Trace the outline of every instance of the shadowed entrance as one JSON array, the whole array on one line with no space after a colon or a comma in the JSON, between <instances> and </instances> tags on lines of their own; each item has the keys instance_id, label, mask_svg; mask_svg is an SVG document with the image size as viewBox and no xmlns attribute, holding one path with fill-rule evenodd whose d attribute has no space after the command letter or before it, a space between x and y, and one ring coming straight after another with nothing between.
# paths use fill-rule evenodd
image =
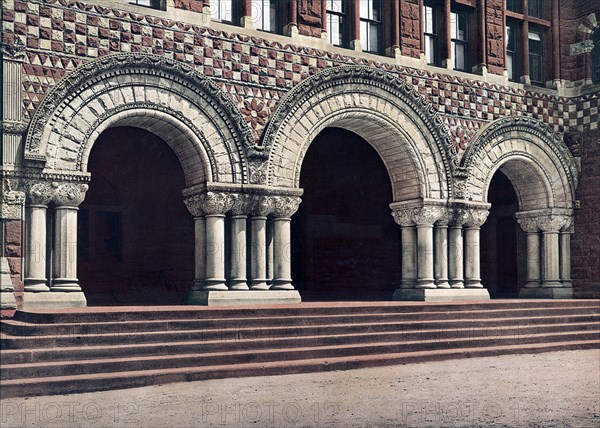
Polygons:
<instances>
[{"instance_id":1,"label":"shadowed entrance","mask_svg":"<svg viewBox=\"0 0 600 428\"><path fill-rule=\"evenodd\" d=\"M79 271L82 288L90 305L107 304L125 305L148 304L182 304L192 283L194 243L193 221L182 202L181 192L185 185L184 175L178 158L164 141L148 131L131 127L119 127L106 130L94 145L88 163L92 178L89 190L79 212Z\"/></svg>"},{"instance_id":2,"label":"shadowed entrance","mask_svg":"<svg viewBox=\"0 0 600 428\"><path fill-rule=\"evenodd\" d=\"M327 128L318 135L307 151L300 174L300 187L304 189L303 201L292 222L292 264L294 282L305 300L389 300L398 284L400 263L400 237L399 229L390 214L389 205L392 193L389 175L379 155L366 141L354 133L338 128Z\"/></svg>"}]
</instances>

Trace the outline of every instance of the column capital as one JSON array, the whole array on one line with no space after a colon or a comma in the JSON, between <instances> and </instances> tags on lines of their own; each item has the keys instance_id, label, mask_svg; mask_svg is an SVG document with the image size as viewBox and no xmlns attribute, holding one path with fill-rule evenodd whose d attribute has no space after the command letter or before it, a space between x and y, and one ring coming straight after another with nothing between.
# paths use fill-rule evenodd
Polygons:
<instances>
[{"instance_id":1,"label":"column capital","mask_svg":"<svg viewBox=\"0 0 600 428\"><path fill-rule=\"evenodd\" d=\"M523 230L526 232L537 232L541 230L543 232L557 232L562 231L567 233L571 231L573 223L573 212L569 209L550 208L541 210L525 211L515 213L515 217Z\"/></svg>"},{"instance_id":2,"label":"column capital","mask_svg":"<svg viewBox=\"0 0 600 428\"><path fill-rule=\"evenodd\" d=\"M392 208L392 215L394 219L397 224L403 227L408 227L414 225L413 215L414 207Z\"/></svg>"},{"instance_id":3,"label":"column capital","mask_svg":"<svg viewBox=\"0 0 600 428\"><path fill-rule=\"evenodd\" d=\"M203 212L200 196L199 194L190 197L184 198L184 203L192 216L196 218L204 215L204 210Z\"/></svg>"},{"instance_id":4,"label":"column capital","mask_svg":"<svg viewBox=\"0 0 600 428\"><path fill-rule=\"evenodd\" d=\"M272 196L272 206L273 208L272 213L275 218L290 218L298 209L301 202L301 198L293 196Z\"/></svg>"},{"instance_id":5,"label":"column capital","mask_svg":"<svg viewBox=\"0 0 600 428\"><path fill-rule=\"evenodd\" d=\"M538 217L532 217L520 216L516 212L515 216L518 223L523 231L527 233L534 233L539 232L540 228L540 222Z\"/></svg>"},{"instance_id":6,"label":"column capital","mask_svg":"<svg viewBox=\"0 0 600 428\"><path fill-rule=\"evenodd\" d=\"M0 199L0 218L5 219L20 219L22 207L25 201L25 192L14 190L9 179L5 178L2 181L2 196Z\"/></svg>"},{"instance_id":7,"label":"column capital","mask_svg":"<svg viewBox=\"0 0 600 428\"><path fill-rule=\"evenodd\" d=\"M539 222L539 226L543 233L557 233L564 227L571 222L571 217L564 215L551 214L544 217L540 217Z\"/></svg>"},{"instance_id":8,"label":"column capital","mask_svg":"<svg viewBox=\"0 0 600 428\"><path fill-rule=\"evenodd\" d=\"M411 206L400 206L392 207L392 215L397 224L404 227L416 225L432 225L438 221L447 223L448 216L447 207L440 205L423 205L417 206L413 205Z\"/></svg>"},{"instance_id":9,"label":"column capital","mask_svg":"<svg viewBox=\"0 0 600 428\"><path fill-rule=\"evenodd\" d=\"M249 203L249 208L251 215L258 217L265 217L272 212L273 208L273 201L272 197L263 195L251 195Z\"/></svg>"},{"instance_id":10,"label":"column capital","mask_svg":"<svg viewBox=\"0 0 600 428\"><path fill-rule=\"evenodd\" d=\"M220 192L208 192L200 195L199 197L202 210L206 215L223 215L229 211L233 205L234 199L230 193Z\"/></svg>"},{"instance_id":11,"label":"column capital","mask_svg":"<svg viewBox=\"0 0 600 428\"><path fill-rule=\"evenodd\" d=\"M252 206L252 200L251 195L242 193L236 193L231 195L233 202L231 209L231 214L237 216L248 215L251 210Z\"/></svg>"},{"instance_id":12,"label":"column capital","mask_svg":"<svg viewBox=\"0 0 600 428\"><path fill-rule=\"evenodd\" d=\"M27 180L24 185L26 192L27 200L30 205L46 205L53 200L54 194L59 183L42 180Z\"/></svg>"},{"instance_id":13,"label":"column capital","mask_svg":"<svg viewBox=\"0 0 600 428\"><path fill-rule=\"evenodd\" d=\"M489 214L489 210L485 209L477 208L463 208L464 216L464 225L469 228L480 228L485 222Z\"/></svg>"},{"instance_id":14,"label":"column capital","mask_svg":"<svg viewBox=\"0 0 600 428\"><path fill-rule=\"evenodd\" d=\"M89 188L88 184L67 182L56 185L53 200L57 206L72 207L77 207L82 203L85 197L85 194ZM56 183L52 183L53 188Z\"/></svg>"}]
</instances>

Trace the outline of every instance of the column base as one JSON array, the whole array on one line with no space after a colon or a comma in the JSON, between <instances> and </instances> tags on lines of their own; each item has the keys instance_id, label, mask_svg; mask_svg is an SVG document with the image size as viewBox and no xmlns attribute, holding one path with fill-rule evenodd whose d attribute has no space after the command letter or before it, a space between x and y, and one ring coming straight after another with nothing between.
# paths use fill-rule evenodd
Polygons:
<instances>
[{"instance_id":1,"label":"column base","mask_svg":"<svg viewBox=\"0 0 600 428\"><path fill-rule=\"evenodd\" d=\"M417 280L417 284L415 288L418 289L435 289L437 288L433 280L434 279L425 279L423 280Z\"/></svg>"},{"instance_id":2,"label":"column base","mask_svg":"<svg viewBox=\"0 0 600 428\"><path fill-rule=\"evenodd\" d=\"M464 282L461 280L451 280L449 281L451 289L464 289Z\"/></svg>"},{"instance_id":3,"label":"column base","mask_svg":"<svg viewBox=\"0 0 600 428\"><path fill-rule=\"evenodd\" d=\"M260 279L255 279L250 282L250 289L253 290L269 290L270 286L267 284L267 280L265 278L264 280Z\"/></svg>"},{"instance_id":4,"label":"column base","mask_svg":"<svg viewBox=\"0 0 600 428\"><path fill-rule=\"evenodd\" d=\"M490 298L489 292L485 289L401 289L397 289L394 293L393 300L404 300L415 301L436 302L459 301L470 301L489 300Z\"/></svg>"},{"instance_id":5,"label":"column base","mask_svg":"<svg viewBox=\"0 0 600 428\"><path fill-rule=\"evenodd\" d=\"M211 291L226 291L229 289L225 283L225 279L205 279L202 285L204 290Z\"/></svg>"},{"instance_id":6,"label":"column base","mask_svg":"<svg viewBox=\"0 0 600 428\"><path fill-rule=\"evenodd\" d=\"M298 290L282 291L273 290L247 291L204 291L191 291L187 300L187 305L219 306L254 305L277 304L297 304L301 303L301 298Z\"/></svg>"},{"instance_id":7,"label":"column base","mask_svg":"<svg viewBox=\"0 0 600 428\"><path fill-rule=\"evenodd\" d=\"M480 280L467 280L465 283L465 288L483 288L483 286Z\"/></svg>"},{"instance_id":8,"label":"column base","mask_svg":"<svg viewBox=\"0 0 600 428\"><path fill-rule=\"evenodd\" d=\"M81 288L78 283L78 278L54 278L52 282L50 289L51 292L64 292L68 293L75 292L82 292Z\"/></svg>"},{"instance_id":9,"label":"column base","mask_svg":"<svg viewBox=\"0 0 600 428\"><path fill-rule=\"evenodd\" d=\"M279 279L274 279L272 284L270 288L272 290L282 290L287 291L294 290L291 280Z\"/></svg>"},{"instance_id":10,"label":"column base","mask_svg":"<svg viewBox=\"0 0 600 428\"><path fill-rule=\"evenodd\" d=\"M440 281L436 283L437 288L440 289L450 289L451 287L448 281L446 280L440 280Z\"/></svg>"},{"instance_id":11,"label":"column base","mask_svg":"<svg viewBox=\"0 0 600 428\"><path fill-rule=\"evenodd\" d=\"M543 281L542 284L542 288L563 288L563 284L558 280L549 280L547 281Z\"/></svg>"},{"instance_id":12,"label":"column base","mask_svg":"<svg viewBox=\"0 0 600 428\"><path fill-rule=\"evenodd\" d=\"M230 281L230 285L229 289L238 291L241 290L249 290L249 288L245 279L243 279L237 280L233 279L231 280Z\"/></svg>"},{"instance_id":13,"label":"column base","mask_svg":"<svg viewBox=\"0 0 600 428\"><path fill-rule=\"evenodd\" d=\"M537 288L522 288L519 292L519 298L529 298L552 299L573 299L573 289L564 287L558 288L553 288L539 287Z\"/></svg>"},{"instance_id":14,"label":"column base","mask_svg":"<svg viewBox=\"0 0 600 428\"><path fill-rule=\"evenodd\" d=\"M38 293L28 292L23 293L23 310L38 309L50 309L73 308L81 308L87 306L87 301L83 292L79 291L80 292L42 292Z\"/></svg>"}]
</instances>

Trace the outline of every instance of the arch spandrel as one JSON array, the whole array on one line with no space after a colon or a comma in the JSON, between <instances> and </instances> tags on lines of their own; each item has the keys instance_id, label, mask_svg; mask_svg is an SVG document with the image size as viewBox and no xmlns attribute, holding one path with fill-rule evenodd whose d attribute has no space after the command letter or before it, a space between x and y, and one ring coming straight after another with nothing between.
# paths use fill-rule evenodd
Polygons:
<instances>
[{"instance_id":1,"label":"arch spandrel","mask_svg":"<svg viewBox=\"0 0 600 428\"><path fill-rule=\"evenodd\" d=\"M149 130L164 139L176 153L184 169L187 185L191 186L206 181L233 183L248 183L248 167L246 153L254 143L252 133L235 105L224 92L210 80L185 64L153 55L141 54L116 54L86 64L61 80L45 98L32 119L25 145L25 160L43 163L45 171L86 172L88 154L101 131L116 126L135 126Z\"/></svg>"},{"instance_id":2,"label":"arch spandrel","mask_svg":"<svg viewBox=\"0 0 600 428\"><path fill-rule=\"evenodd\" d=\"M562 139L543 123L529 117L508 117L496 121L483 128L463 155L458 172L466 180L459 198L481 202L487 202L487 193L493 176L498 169L503 172L513 184L517 193L521 210L532 210L546 208L571 208L578 180L579 166Z\"/></svg>"},{"instance_id":3,"label":"arch spandrel","mask_svg":"<svg viewBox=\"0 0 600 428\"><path fill-rule=\"evenodd\" d=\"M342 66L326 70L307 79L288 93L273 115L263 135L261 148L269 160L267 180L269 184L285 187L298 187L302 162L307 149L316 136L326 127L339 127L355 132L371 144L379 154L387 168L392 183L394 201L422 198L446 199L452 195L451 175L459 160L447 130L431 105L409 84L388 73L375 68L359 66Z\"/></svg>"}]
</instances>

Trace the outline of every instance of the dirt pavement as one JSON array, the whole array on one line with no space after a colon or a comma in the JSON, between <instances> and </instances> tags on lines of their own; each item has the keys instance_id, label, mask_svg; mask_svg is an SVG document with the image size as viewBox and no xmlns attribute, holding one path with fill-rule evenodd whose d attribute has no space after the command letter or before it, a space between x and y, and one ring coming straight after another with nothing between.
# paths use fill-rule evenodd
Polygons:
<instances>
[{"instance_id":1,"label":"dirt pavement","mask_svg":"<svg viewBox=\"0 0 600 428\"><path fill-rule=\"evenodd\" d=\"M6 399L0 403L2 427L283 427L437 427L498 427L511 426L568 427L600 427L600 350L545 353L541 354L492 357L322 373L215 380L154 386L125 390L58 396Z\"/></svg>"}]
</instances>

